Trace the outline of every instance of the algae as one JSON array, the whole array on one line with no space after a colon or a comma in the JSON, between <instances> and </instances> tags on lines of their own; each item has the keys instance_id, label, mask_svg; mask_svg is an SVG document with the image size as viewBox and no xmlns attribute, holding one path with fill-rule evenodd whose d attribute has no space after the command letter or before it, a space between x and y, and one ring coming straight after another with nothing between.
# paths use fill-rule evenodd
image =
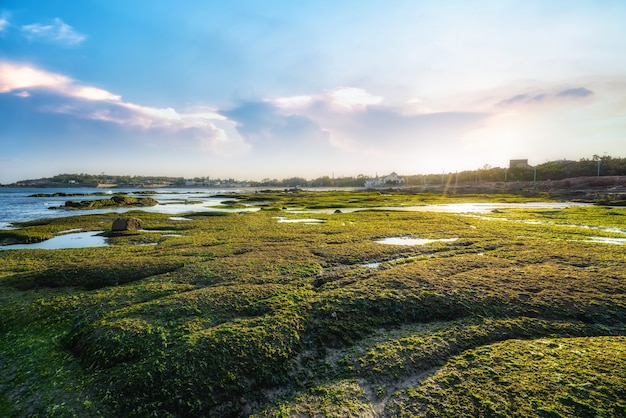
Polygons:
<instances>
[{"instance_id":1,"label":"algae","mask_svg":"<svg viewBox=\"0 0 626 418\"><path fill-rule=\"evenodd\" d=\"M159 234L158 246L136 246L144 238L138 233L116 235L108 247L55 250L15 250L0 253L0 416L28 416L438 416L514 415L523 416L621 416L624 411L625 381L626 258L623 246L582 240L593 226L593 234L612 238L620 234L621 209L592 206L554 210L508 209L479 216L445 213L374 210L316 214L317 223L276 221L276 212L291 207L372 207L413 205L430 201L448 201L440 196L342 191L323 193L267 193L234 195L230 198L254 207L272 202L273 211L183 214L185 223L167 214L132 211L143 220L149 238L158 231L184 231L183 237ZM5 233L13 239L35 239L74 229L97 231L117 215L98 214L24 223ZM440 240L421 246L380 245L374 241L395 236ZM493 200L516 200L517 196L493 196ZM309 219L308 215L288 214L288 219ZM374 270L363 263L383 263Z\"/></svg>"}]
</instances>

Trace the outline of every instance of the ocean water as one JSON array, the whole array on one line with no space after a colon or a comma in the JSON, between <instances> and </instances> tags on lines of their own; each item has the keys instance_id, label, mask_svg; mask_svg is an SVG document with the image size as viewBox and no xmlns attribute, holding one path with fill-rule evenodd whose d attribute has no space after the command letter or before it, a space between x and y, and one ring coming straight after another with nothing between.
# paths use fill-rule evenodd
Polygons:
<instances>
[{"instance_id":1,"label":"ocean water","mask_svg":"<svg viewBox=\"0 0 626 418\"><path fill-rule=\"evenodd\" d=\"M62 205L69 200L77 201L103 199L103 196L93 195L95 193L107 193L124 192L136 197L146 197L145 192L151 189L132 189L62 188L12 188L0 187L0 229L10 229L14 222L32 221L41 219L99 213L122 213L136 208L115 208L83 210L50 209ZM241 189L157 189L150 195L160 203L156 206L139 208L144 211L172 214L172 215L205 211L248 211L259 210L254 208L234 209L219 208L220 203L228 199L215 196L242 191ZM503 209L515 207L530 208L547 208L560 209L572 206L589 205L580 203L566 202L527 202L523 203L470 203L429 205L410 207L382 207L378 209L413 211L421 211L463 213L487 213L495 209ZM84 196L48 197L31 197L35 194L52 194L61 192L71 194L84 194ZM293 213L333 213L337 208L317 210L288 210ZM342 208L342 212L358 211L360 208Z\"/></svg>"},{"instance_id":2,"label":"ocean water","mask_svg":"<svg viewBox=\"0 0 626 418\"><path fill-rule=\"evenodd\" d=\"M99 213L123 213L137 208L112 208L89 210L52 209L63 205L68 200L76 201L102 199L107 197L93 193L104 193L125 192L132 196L143 197L148 189L117 189L111 190L79 188L10 188L0 187L0 230L14 228L14 223L52 218ZM225 207L220 208L220 204L230 198L216 196L241 191L237 189L158 189L149 195L159 203L152 207L143 207L139 210L176 215L196 212L219 211L237 212L244 211L255 211L260 209L255 207L234 209ZM518 208L561 209L572 206L583 206L588 204L568 202L532 202L528 203L469 203L445 205L428 205L412 207L378 208L392 210L444 212L453 213L478 215L487 213L495 209ZM106 241L94 233L79 231L56 237L43 243L25 245L24 248L71 248L106 245ZM626 245L625 238L594 237L589 237L589 242L601 242L611 244ZM626 230L613 228L609 229L583 225L571 225L572 227L589 228L593 230L626 234ZM326 210L287 210L291 213L334 213L336 208ZM304 219L290 220L278 217L279 222L321 223L319 219ZM55 197L49 195L62 192L69 194L83 194L80 196L63 196ZM360 208L343 208L342 212L358 211ZM36 194L45 194L45 197L32 197ZM19 247L13 246L1 249L14 249ZM506 222L510 220L500 218L497 220ZM178 216L179 221L187 218ZM404 241L395 244L408 244Z\"/></svg>"},{"instance_id":3,"label":"ocean water","mask_svg":"<svg viewBox=\"0 0 626 418\"><path fill-rule=\"evenodd\" d=\"M76 210L54 209L50 208L62 206L68 200L78 201L102 199L107 197L92 195L94 193L104 193L125 192L136 197L146 197L142 194L132 195L135 193L149 191L142 189L117 189L113 190L81 188L12 188L0 187L0 229L10 229L13 223L60 217L99 213L122 213L135 208L115 208L88 210ZM219 204L226 199L215 197L217 195L237 191L233 189L166 189L158 189L154 195L149 195L159 202L157 206L141 208L140 210L164 213L178 214L210 210L219 210L219 208L210 208ZM36 194L55 194L53 193L84 194L86 196L46 197L31 197ZM191 204L191 200L201 202Z\"/></svg>"}]
</instances>

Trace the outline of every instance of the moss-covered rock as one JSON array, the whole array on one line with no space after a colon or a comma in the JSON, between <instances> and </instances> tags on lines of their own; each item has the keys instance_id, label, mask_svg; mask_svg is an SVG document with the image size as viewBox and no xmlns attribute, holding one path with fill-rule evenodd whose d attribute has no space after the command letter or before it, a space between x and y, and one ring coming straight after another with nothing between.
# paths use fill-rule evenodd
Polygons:
<instances>
[{"instance_id":1,"label":"moss-covered rock","mask_svg":"<svg viewBox=\"0 0 626 418\"><path fill-rule=\"evenodd\" d=\"M153 197L138 197L138 198L125 195L116 195L108 199L102 199L78 201L66 201L64 205L58 208L67 209L97 209L115 207L145 207L158 205L158 203Z\"/></svg>"}]
</instances>

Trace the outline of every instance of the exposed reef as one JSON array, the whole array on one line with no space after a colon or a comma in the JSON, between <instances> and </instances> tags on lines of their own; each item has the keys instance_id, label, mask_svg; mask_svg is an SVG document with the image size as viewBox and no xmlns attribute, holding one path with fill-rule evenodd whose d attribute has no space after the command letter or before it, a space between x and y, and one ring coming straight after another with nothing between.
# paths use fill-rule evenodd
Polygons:
<instances>
[{"instance_id":1,"label":"exposed reef","mask_svg":"<svg viewBox=\"0 0 626 418\"><path fill-rule=\"evenodd\" d=\"M158 201L151 197L139 198L119 194L113 196L109 199L86 200L80 201L66 201L64 205L57 207L52 207L49 209L95 209L117 207L148 207L158 205Z\"/></svg>"}]
</instances>

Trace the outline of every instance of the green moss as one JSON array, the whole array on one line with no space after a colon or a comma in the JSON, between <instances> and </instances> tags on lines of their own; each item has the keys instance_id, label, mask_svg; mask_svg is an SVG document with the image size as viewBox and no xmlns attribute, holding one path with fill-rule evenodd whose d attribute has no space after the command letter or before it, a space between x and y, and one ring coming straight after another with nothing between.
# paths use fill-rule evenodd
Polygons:
<instances>
[{"instance_id":1,"label":"green moss","mask_svg":"<svg viewBox=\"0 0 626 418\"><path fill-rule=\"evenodd\" d=\"M388 414L399 417L420 416L457 416L461 417L484 416L623 416L626 412L625 390L626 370L623 366L626 359L626 337L587 337L583 338L551 338L532 340L511 340L470 350L457 357L453 357L440 369L418 386L401 391L394 395L386 410Z\"/></svg>"},{"instance_id":2,"label":"green moss","mask_svg":"<svg viewBox=\"0 0 626 418\"><path fill-rule=\"evenodd\" d=\"M93 378L75 363L71 355L61 348L60 342L69 324L65 321L43 326L33 324L3 333L0 350L0 415L7 417L37 416L56 417L84 416L99 417L110 416L111 411L101 402L101 397L93 385Z\"/></svg>"},{"instance_id":3,"label":"green moss","mask_svg":"<svg viewBox=\"0 0 626 418\"><path fill-rule=\"evenodd\" d=\"M373 209L387 207L468 201L468 197L366 192L291 193L273 192L229 196L242 205L272 209L245 213L211 212L186 214L191 221L175 221L165 214L132 211L127 215L142 218L146 232L114 234L108 247L76 249L0 251L0 386L3 415L112 416L367 416L385 410L390 415L435 414L439 406L453 414L463 406L480 415L505 415L517 408L531 415L599 414L618 416L616 399L624 399L625 383L599 367L594 381L574 356L586 344L586 358L590 365L607 360L606 350L620 356L626 318L626 257L623 246L586 242L588 235L622 236L623 215L618 208L587 207L552 210L508 209L480 216ZM7 240L23 241L43 239L71 229L108 230L116 214L96 214L19 224L17 230L2 232ZM559 354L559 366L575 385L555 389L546 375L545 387L532 379L530 352ZM383 237L458 238L419 246L386 245L375 242ZM510 379L514 372L535 391L530 395L514 385L501 386L495 379L479 391L482 378ZM291 209L324 208L313 216L324 223L280 223L276 215L302 220L312 215ZM470 199L518 202L520 196L478 196ZM538 358L534 362L555 373L558 366ZM181 231L184 236L168 237L162 231ZM570 348L543 347L543 340ZM336 207L362 210L334 213ZM588 340L566 339L580 336L595 337ZM11 365L16 354L21 366ZM495 390L502 399L487 394Z\"/></svg>"},{"instance_id":4,"label":"green moss","mask_svg":"<svg viewBox=\"0 0 626 418\"><path fill-rule=\"evenodd\" d=\"M153 206L157 205L159 203L153 198L149 197L137 198L121 194L117 194L109 199L103 199L80 201L66 201L64 205L60 208L67 209L79 209L83 210L88 209L97 209L115 207L130 207Z\"/></svg>"},{"instance_id":5,"label":"green moss","mask_svg":"<svg viewBox=\"0 0 626 418\"><path fill-rule=\"evenodd\" d=\"M375 413L365 392L355 381L346 380L326 385L318 385L299 395L290 401L285 401L250 416L255 418L268 417L277 418L299 416L319 416L340 418L351 417L374 417Z\"/></svg>"}]
</instances>

